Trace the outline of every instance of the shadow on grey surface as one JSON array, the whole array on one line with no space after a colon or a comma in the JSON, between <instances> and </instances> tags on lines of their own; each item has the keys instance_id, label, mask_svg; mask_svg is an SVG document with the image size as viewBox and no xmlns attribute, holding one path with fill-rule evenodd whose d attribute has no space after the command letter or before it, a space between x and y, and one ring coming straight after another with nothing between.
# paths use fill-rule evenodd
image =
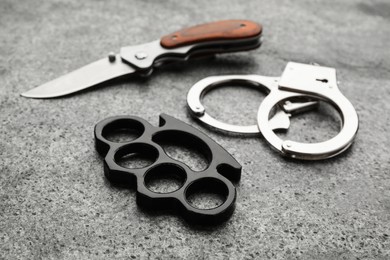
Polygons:
<instances>
[{"instance_id":1,"label":"shadow on grey surface","mask_svg":"<svg viewBox=\"0 0 390 260\"><path fill-rule=\"evenodd\" d=\"M175 209L151 209L143 206L137 202L137 207L138 213L144 214L147 218L174 218L178 220L183 226L190 229L212 233L222 229L226 226L233 216L224 221L220 223L201 224L189 222L181 215L179 208ZM137 200L136 183L134 182L127 184L111 182L104 176L104 181L106 189L116 189L123 192L130 191L132 199ZM130 212L132 214L136 214L131 212Z\"/></svg>"},{"instance_id":2,"label":"shadow on grey surface","mask_svg":"<svg viewBox=\"0 0 390 260\"><path fill-rule=\"evenodd\" d=\"M244 56L239 54L234 54L218 56L210 56L198 58L191 59L185 62L178 62L167 64L162 67L157 68L160 71L164 71L176 73L187 73L187 71L195 71L199 69L204 69L208 71L218 69L230 69L232 68L237 71L240 71L258 66L252 57Z\"/></svg>"},{"instance_id":3,"label":"shadow on grey surface","mask_svg":"<svg viewBox=\"0 0 390 260\"><path fill-rule=\"evenodd\" d=\"M142 210L142 213L151 218L156 218L165 217L174 218L178 219L183 226L189 229L211 233L216 232L222 229L224 229L233 216L227 220L223 222L216 224L209 224L205 225L192 223L187 222L183 217L181 217L177 211L171 210L153 210L145 208L139 205L138 204L138 208Z\"/></svg>"},{"instance_id":4,"label":"shadow on grey surface","mask_svg":"<svg viewBox=\"0 0 390 260\"><path fill-rule=\"evenodd\" d=\"M378 16L382 17L386 19L390 19L390 3L386 2L373 3L363 2L357 4L357 8L364 13L373 16Z\"/></svg>"}]
</instances>

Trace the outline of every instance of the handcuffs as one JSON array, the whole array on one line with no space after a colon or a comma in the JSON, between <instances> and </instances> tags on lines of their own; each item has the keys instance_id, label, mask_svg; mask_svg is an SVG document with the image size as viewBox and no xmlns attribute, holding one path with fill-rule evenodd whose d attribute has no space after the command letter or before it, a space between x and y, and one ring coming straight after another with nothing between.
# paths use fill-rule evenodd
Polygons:
<instances>
[{"instance_id":1,"label":"handcuffs","mask_svg":"<svg viewBox=\"0 0 390 260\"><path fill-rule=\"evenodd\" d=\"M319 160L333 157L343 152L351 146L358 130L358 116L352 104L340 91L337 85L336 72L334 68L290 62L289 61L281 77L270 77L255 75L239 75L217 76L208 77L197 82L189 91L187 97L187 105L192 115L205 124L224 131L245 134L256 134L260 133L273 148L284 156L297 159L310 160ZM269 93L258 108L257 125L247 126L237 126L221 122L208 115L201 101L204 95L211 89L233 83L257 87ZM340 113L342 124L341 131L334 137L324 142L312 143L304 143L287 140L283 140L277 136L273 130L280 129L289 129L289 117L294 113L312 109L318 105L318 100L323 100L332 105Z\"/></svg>"}]
</instances>

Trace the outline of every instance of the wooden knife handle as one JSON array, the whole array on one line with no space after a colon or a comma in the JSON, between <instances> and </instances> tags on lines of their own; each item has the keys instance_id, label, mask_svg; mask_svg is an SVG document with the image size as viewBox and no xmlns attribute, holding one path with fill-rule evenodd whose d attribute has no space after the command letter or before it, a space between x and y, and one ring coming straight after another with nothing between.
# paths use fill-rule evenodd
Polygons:
<instances>
[{"instance_id":1,"label":"wooden knife handle","mask_svg":"<svg viewBox=\"0 0 390 260\"><path fill-rule=\"evenodd\" d=\"M227 40L236 40L255 37L261 34L262 30L262 25L256 23L248 20L225 20L209 23L203 24L188 28L172 33L161 38L161 45L165 48L174 48L182 46L189 45L196 43L201 43L210 41Z\"/></svg>"}]
</instances>

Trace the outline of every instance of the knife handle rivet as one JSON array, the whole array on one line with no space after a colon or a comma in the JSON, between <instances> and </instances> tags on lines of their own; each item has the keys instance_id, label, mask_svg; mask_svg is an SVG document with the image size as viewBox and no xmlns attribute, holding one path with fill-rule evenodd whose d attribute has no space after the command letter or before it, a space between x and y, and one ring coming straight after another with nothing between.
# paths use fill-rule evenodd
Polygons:
<instances>
[{"instance_id":1,"label":"knife handle rivet","mask_svg":"<svg viewBox=\"0 0 390 260\"><path fill-rule=\"evenodd\" d=\"M147 53L143 52L139 52L135 54L135 57L139 60L143 60L147 58Z\"/></svg>"},{"instance_id":2,"label":"knife handle rivet","mask_svg":"<svg viewBox=\"0 0 390 260\"><path fill-rule=\"evenodd\" d=\"M108 58L110 62L114 62L116 60L116 56L115 53L111 52L108 54Z\"/></svg>"}]
</instances>

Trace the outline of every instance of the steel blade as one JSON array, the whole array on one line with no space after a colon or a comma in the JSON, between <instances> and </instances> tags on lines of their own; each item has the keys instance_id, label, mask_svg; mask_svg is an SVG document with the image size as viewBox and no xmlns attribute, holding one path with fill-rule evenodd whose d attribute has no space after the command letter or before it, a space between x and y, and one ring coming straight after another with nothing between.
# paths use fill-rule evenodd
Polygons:
<instances>
[{"instance_id":1,"label":"steel blade","mask_svg":"<svg viewBox=\"0 0 390 260\"><path fill-rule=\"evenodd\" d=\"M92 87L96 85L118 77L133 73L135 69L128 65L123 63L120 56L117 54L115 60L112 59L111 61L107 58L102 59L87 65L65 75L44 84L21 94L22 96L30 98L54 98L70 94Z\"/></svg>"}]
</instances>

